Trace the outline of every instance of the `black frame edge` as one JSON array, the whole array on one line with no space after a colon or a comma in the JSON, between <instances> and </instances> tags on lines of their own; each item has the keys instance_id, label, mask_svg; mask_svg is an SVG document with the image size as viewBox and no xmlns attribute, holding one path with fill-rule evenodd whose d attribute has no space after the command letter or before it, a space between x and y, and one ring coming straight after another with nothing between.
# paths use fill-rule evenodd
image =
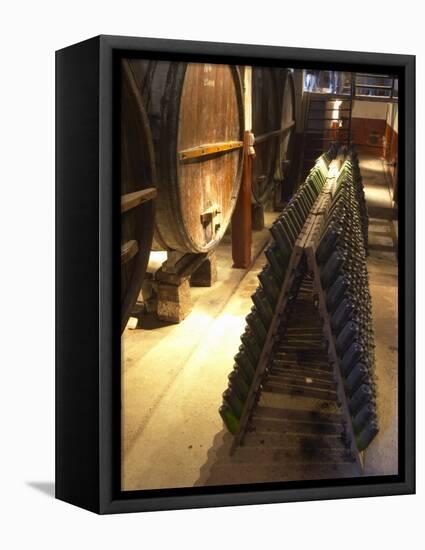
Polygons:
<instances>
[{"instance_id":1,"label":"black frame edge","mask_svg":"<svg viewBox=\"0 0 425 550\"><path fill-rule=\"evenodd\" d=\"M98 429L100 417L98 406L99 399L98 316L98 248L99 114L99 39L95 38L56 52L56 351L55 386L56 398L55 497L95 512L99 512L99 446Z\"/></svg>"},{"instance_id":2,"label":"black frame edge","mask_svg":"<svg viewBox=\"0 0 425 550\"><path fill-rule=\"evenodd\" d=\"M259 44L249 44L199 41L142 37L117 36L113 35L100 35L101 42L107 49L116 50L139 50L146 52L217 56L238 57L253 61L257 59L264 59L269 58L274 60L289 59L297 64L302 63L304 68L316 63L325 65L330 63L334 65L351 63L360 65L391 66L397 67L406 66L416 56L403 54L355 51L318 49L280 46L274 46Z\"/></svg>"},{"instance_id":3,"label":"black frame edge","mask_svg":"<svg viewBox=\"0 0 425 550\"><path fill-rule=\"evenodd\" d=\"M416 228L415 207L415 179L416 171L415 167L416 157L415 150L416 134L416 60L415 56L407 56L404 64L404 92L405 96L404 109L404 119L402 139L404 158L404 188L403 192L404 208L403 214L404 228L401 234L404 247L404 257L400 255L401 264L398 271L403 274L401 278L399 295L400 307L404 317L404 332L401 336L404 341L404 361L405 365L404 378L404 394L403 399L405 406L404 427L405 431L404 444L405 475L406 491L413 494L416 490L416 446L415 435L416 431L415 402L416 385L415 376L415 347L416 343L415 330L415 293L416 285L415 272ZM404 292L403 300L401 299L402 293L401 288Z\"/></svg>"}]
</instances>

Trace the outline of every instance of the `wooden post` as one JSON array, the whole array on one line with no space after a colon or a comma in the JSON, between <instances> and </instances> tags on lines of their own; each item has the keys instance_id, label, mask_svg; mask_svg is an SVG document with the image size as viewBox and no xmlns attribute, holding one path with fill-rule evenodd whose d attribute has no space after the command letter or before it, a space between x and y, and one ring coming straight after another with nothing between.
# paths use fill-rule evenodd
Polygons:
<instances>
[{"instance_id":1,"label":"wooden post","mask_svg":"<svg viewBox=\"0 0 425 550\"><path fill-rule=\"evenodd\" d=\"M252 185L252 156L253 151L251 142L252 118L252 67L246 66L243 69L244 112L245 121L243 172L241 186L232 219L232 250L233 268L240 268L247 269L251 264L252 221L251 203Z\"/></svg>"},{"instance_id":2,"label":"wooden post","mask_svg":"<svg viewBox=\"0 0 425 550\"><path fill-rule=\"evenodd\" d=\"M217 260L215 252L210 254L193 273L190 278L190 286L195 287L210 287L214 285L217 280Z\"/></svg>"},{"instance_id":3,"label":"wooden post","mask_svg":"<svg viewBox=\"0 0 425 550\"><path fill-rule=\"evenodd\" d=\"M252 158L250 154L250 139L251 133L245 130L244 137L244 149L243 172L242 181L235 209L232 218L232 250L233 268L248 268L251 264L252 221L251 203L252 185Z\"/></svg>"}]
</instances>

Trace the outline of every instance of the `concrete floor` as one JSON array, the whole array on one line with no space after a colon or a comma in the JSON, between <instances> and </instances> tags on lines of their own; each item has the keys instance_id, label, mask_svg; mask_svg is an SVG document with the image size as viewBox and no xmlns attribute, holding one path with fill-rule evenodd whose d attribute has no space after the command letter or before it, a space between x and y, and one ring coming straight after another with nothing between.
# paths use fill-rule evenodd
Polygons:
<instances>
[{"instance_id":1,"label":"concrete floor","mask_svg":"<svg viewBox=\"0 0 425 550\"><path fill-rule=\"evenodd\" d=\"M376 349L376 373L378 388L377 401L380 431L365 453L365 474L374 475L397 474L398 470L398 293L397 226L396 213L393 208L389 189L381 160L365 156L359 161L364 183L370 219L369 232L369 250L368 267L370 288L372 297L373 315Z\"/></svg>"},{"instance_id":2,"label":"concrete floor","mask_svg":"<svg viewBox=\"0 0 425 550\"><path fill-rule=\"evenodd\" d=\"M224 431L218 409L222 401L221 395L227 386L227 377L233 366L233 361L245 324L245 318L252 305L251 296L258 284L257 275L265 263L262 252L269 239L269 230L253 232L252 256L255 262L250 270L232 269L230 236L225 236L217 250L218 280L211 288L191 288L193 311L180 325L159 324L148 319L140 330L125 330L122 341L122 485L124 490L193 486L199 477L201 465L207 462L208 451L213 445L216 434ZM270 225L276 214L267 213L265 225Z\"/></svg>"},{"instance_id":3,"label":"concrete floor","mask_svg":"<svg viewBox=\"0 0 425 550\"><path fill-rule=\"evenodd\" d=\"M218 281L212 288L191 288L194 305L192 313L179 325L160 324L148 316L137 330L125 330L122 341L122 489L127 490L162 488L288 479L286 468L248 454L229 462L229 450L232 438L223 426L218 410L245 324L245 318L252 304L251 296L258 284L257 275L265 262L262 251L269 238L267 230L253 233L253 255L256 259L250 271L231 269L230 238L224 238L217 250ZM360 161L371 215L369 271L373 305L376 342L377 372L379 379L378 408L381 430L365 455L365 474L388 474L397 472L397 285L396 228L381 161L365 157ZM291 471L292 479L304 479L306 474L293 467ZM311 477L332 477L325 466ZM269 224L273 216L266 218Z\"/></svg>"}]
</instances>

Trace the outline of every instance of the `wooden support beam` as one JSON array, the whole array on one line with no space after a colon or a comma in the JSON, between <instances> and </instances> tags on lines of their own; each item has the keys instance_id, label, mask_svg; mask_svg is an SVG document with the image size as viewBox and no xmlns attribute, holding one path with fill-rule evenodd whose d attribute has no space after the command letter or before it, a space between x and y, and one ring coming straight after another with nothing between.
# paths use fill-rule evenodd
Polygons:
<instances>
[{"instance_id":1,"label":"wooden support beam","mask_svg":"<svg viewBox=\"0 0 425 550\"><path fill-rule=\"evenodd\" d=\"M232 250L233 268L248 268L251 264L252 221L251 205L252 185L252 157L250 153L251 141L251 132L245 130L244 137L244 152L242 181L235 209L232 218Z\"/></svg>"},{"instance_id":2,"label":"wooden support beam","mask_svg":"<svg viewBox=\"0 0 425 550\"><path fill-rule=\"evenodd\" d=\"M178 286L183 283L184 280L190 278L192 275L213 252L198 254L170 253L175 255L174 259L169 257L157 271L155 275L156 279L164 283Z\"/></svg>"},{"instance_id":3,"label":"wooden support beam","mask_svg":"<svg viewBox=\"0 0 425 550\"><path fill-rule=\"evenodd\" d=\"M239 149L243 147L243 141L228 141L226 142L219 142L210 144L206 144L183 150L178 152L178 157L180 161L183 161L191 159L195 159L200 157L234 150Z\"/></svg>"},{"instance_id":4,"label":"wooden support beam","mask_svg":"<svg viewBox=\"0 0 425 550\"><path fill-rule=\"evenodd\" d=\"M130 240L122 245L121 248L121 264L124 264L131 260L138 252L139 250L138 244L136 240Z\"/></svg>"},{"instance_id":5,"label":"wooden support beam","mask_svg":"<svg viewBox=\"0 0 425 550\"><path fill-rule=\"evenodd\" d=\"M135 192L127 194L121 196L121 213L123 213L138 206L139 205L147 201L155 198L157 193L156 188L148 188Z\"/></svg>"},{"instance_id":6,"label":"wooden support beam","mask_svg":"<svg viewBox=\"0 0 425 550\"><path fill-rule=\"evenodd\" d=\"M278 137L288 131L295 126L295 122L294 120L290 122L285 126L277 130L272 131L262 134L258 136L255 136L255 143L260 143L265 141L270 138L274 137Z\"/></svg>"}]
</instances>

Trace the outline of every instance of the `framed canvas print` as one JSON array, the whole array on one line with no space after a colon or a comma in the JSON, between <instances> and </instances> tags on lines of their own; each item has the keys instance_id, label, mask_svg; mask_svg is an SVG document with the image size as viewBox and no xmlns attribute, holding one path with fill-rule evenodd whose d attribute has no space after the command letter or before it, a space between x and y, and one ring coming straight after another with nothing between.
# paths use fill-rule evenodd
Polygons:
<instances>
[{"instance_id":1,"label":"framed canvas print","mask_svg":"<svg viewBox=\"0 0 425 550\"><path fill-rule=\"evenodd\" d=\"M56 497L98 513L109 513L413 493L414 489L414 228L415 64L413 56L139 38L99 36L56 52Z\"/></svg>"}]
</instances>

